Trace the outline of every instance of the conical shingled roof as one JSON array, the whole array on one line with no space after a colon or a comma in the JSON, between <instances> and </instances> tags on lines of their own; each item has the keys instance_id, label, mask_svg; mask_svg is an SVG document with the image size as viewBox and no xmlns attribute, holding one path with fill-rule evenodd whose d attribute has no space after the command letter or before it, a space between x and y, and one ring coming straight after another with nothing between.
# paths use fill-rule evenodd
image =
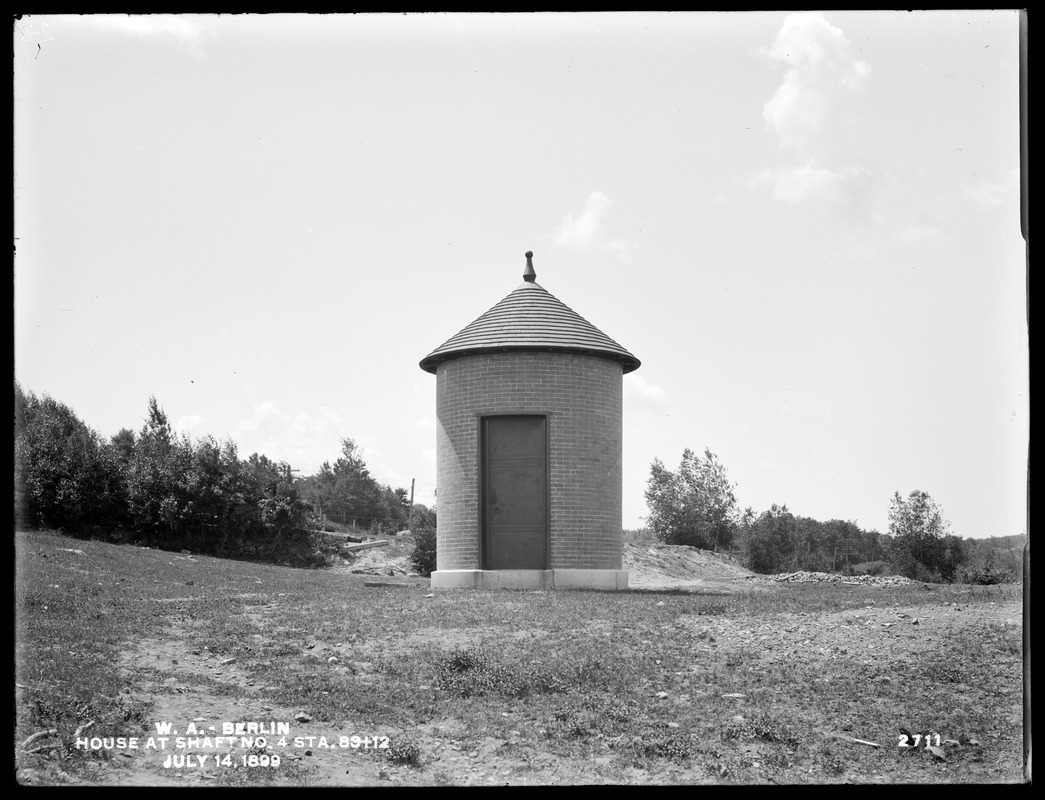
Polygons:
<instances>
[{"instance_id":1,"label":"conical shingled roof","mask_svg":"<svg viewBox=\"0 0 1045 800\"><path fill-rule=\"evenodd\" d=\"M602 357L621 363L625 374L640 367L640 360L556 298L536 282L532 264L532 253L528 251L524 283L477 319L424 358L420 363L421 369L434 374L439 363L458 357L481 353L507 351L553 351L576 352Z\"/></svg>"}]
</instances>

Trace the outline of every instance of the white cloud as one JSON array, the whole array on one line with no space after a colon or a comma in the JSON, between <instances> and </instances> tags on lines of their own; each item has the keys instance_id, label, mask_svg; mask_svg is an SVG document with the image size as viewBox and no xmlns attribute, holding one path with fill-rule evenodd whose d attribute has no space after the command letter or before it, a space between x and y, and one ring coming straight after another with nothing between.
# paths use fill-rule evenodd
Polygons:
<instances>
[{"instance_id":1,"label":"white cloud","mask_svg":"<svg viewBox=\"0 0 1045 800\"><path fill-rule=\"evenodd\" d=\"M205 425L205 419L197 415L188 415L179 418L174 425L173 429L180 434L187 434L191 436L194 432L202 429Z\"/></svg>"},{"instance_id":2,"label":"white cloud","mask_svg":"<svg viewBox=\"0 0 1045 800\"><path fill-rule=\"evenodd\" d=\"M950 209L954 203L953 197L945 195L924 198L920 205L920 210L908 212L908 221L898 229L895 235L900 242L909 245L940 242L948 238L946 231L952 227Z\"/></svg>"},{"instance_id":3,"label":"white cloud","mask_svg":"<svg viewBox=\"0 0 1045 800\"><path fill-rule=\"evenodd\" d=\"M295 415L290 427L290 433L295 436L326 435L343 427L343 420L337 413L326 407L321 407L315 416L302 412Z\"/></svg>"},{"instance_id":4,"label":"white cloud","mask_svg":"<svg viewBox=\"0 0 1045 800\"><path fill-rule=\"evenodd\" d=\"M821 14L809 12L787 15L772 45L757 50L755 54L786 68L781 84L763 108L763 118L769 131L776 136L779 150L794 163L760 172L751 182L757 188L770 188L774 199L794 203L813 198L842 199L862 188L870 174L847 150L848 134L846 128L854 122L855 99L866 83L871 72L870 65L855 58L852 46L841 29L830 24Z\"/></svg>"},{"instance_id":5,"label":"white cloud","mask_svg":"<svg viewBox=\"0 0 1045 800\"><path fill-rule=\"evenodd\" d=\"M636 373L630 373L624 377L623 388L623 398L628 407L628 414L635 414L643 415L664 411L669 403L669 394L659 386L650 384L640 375Z\"/></svg>"},{"instance_id":6,"label":"white cloud","mask_svg":"<svg viewBox=\"0 0 1045 800\"><path fill-rule=\"evenodd\" d=\"M242 432L257 431L272 420L287 422L288 417L280 412L276 404L270 401L264 401L254 407L251 418L249 419L240 421L237 425L237 432Z\"/></svg>"},{"instance_id":7,"label":"white cloud","mask_svg":"<svg viewBox=\"0 0 1045 800\"><path fill-rule=\"evenodd\" d=\"M234 439L239 443L241 456L256 452L276 461L286 461L306 475L315 472L324 461L333 461L340 456L341 439L349 435L345 422L337 413L326 407L320 407L316 413L300 412L292 415L284 412L273 402L265 401L255 406L250 417L237 423Z\"/></svg>"},{"instance_id":8,"label":"white cloud","mask_svg":"<svg viewBox=\"0 0 1045 800\"><path fill-rule=\"evenodd\" d=\"M1019 190L1019 174L1018 170L1013 170L1006 181L1000 183L980 182L962 187L962 196L982 208L993 208L1001 206L1005 201L1007 194Z\"/></svg>"},{"instance_id":9,"label":"white cloud","mask_svg":"<svg viewBox=\"0 0 1045 800\"><path fill-rule=\"evenodd\" d=\"M562 247L583 252L595 249L600 249L623 258L627 257L628 245L626 241L618 237L608 240L603 235L603 223L611 204L610 199L601 191L592 191L587 198L584 207L579 215L568 214L563 217L556 235L556 243Z\"/></svg>"},{"instance_id":10,"label":"white cloud","mask_svg":"<svg viewBox=\"0 0 1045 800\"><path fill-rule=\"evenodd\" d=\"M141 38L169 37L173 39L180 50L195 58L204 58L202 45L204 37L211 32L205 27L199 17L160 14L150 15L115 15L100 14L81 16L78 20L96 29L125 34Z\"/></svg>"},{"instance_id":11,"label":"white cloud","mask_svg":"<svg viewBox=\"0 0 1045 800\"><path fill-rule=\"evenodd\" d=\"M384 460L382 451L376 448L361 446L363 458L372 477L380 483L396 488L409 488L409 478L404 478L400 472L395 469Z\"/></svg>"},{"instance_id":12,"label":"white cloud","mask_svg":"<svg viewBox=\"0 0 1045 800\"><path fill-rule=\"evenodd\" d=\"M786 167L764 170L753 177L751 183L756 188L770 187L773 200L795 203L814 198L833 200L844 199L854 193L870 176L870 172L864 168L853 166L835 170L817 166L814 160L810 159L806 164L794 167Z\"/></svg>"},{"instance_id":13,"label":"white cloud","mask_svg":"<svg viewBox=\"0 0 1045 800\"><path fill-rule=\"evenodd\" d=\"M380 483L398 487L409 484L409 479L385 461L383 451L349 432L349 426L338 413L327 407L321 407L315 412L284 413L274 402L265 401L255 406L250 417L237 423L234 439L238 442L241 458L257 451L274 461L285 461L304 475L314 474L324 462L334 463L342 454L341 443L344 438L353 438L372 476Z\"/></svg>"},{"instance_id":14,"label":"white cloud","mask_svg":"<svg viewBox=\"0 0 1045 800\"><path fill-rule=\"evenodd\" d=\"M758 52L767 59L784 64L787 68L781 86L763 108L763 117L767 124L779 137L781 149L793 149L803 154L808 153L831 124L831 118L845 102L846 96L863 88L871 71L870 66L854 57L850 43L841 29L831 25L820 13L800 13L787 16L772 45Z\"/></svg>"},{"instance_id":15,"label":"white cloud","mask_svg":"<svg viewBox=\"0 0 1045 800\"><path fill-rule=\"evenodd\" d=\"M576 217L569 213L562 219L557 236L557 242L564 247L587 248L593 244L607 210L610 204L609 198L604 194L598 191L594 191L588 196L583 211Z\"/></svg>"}]
</instances>

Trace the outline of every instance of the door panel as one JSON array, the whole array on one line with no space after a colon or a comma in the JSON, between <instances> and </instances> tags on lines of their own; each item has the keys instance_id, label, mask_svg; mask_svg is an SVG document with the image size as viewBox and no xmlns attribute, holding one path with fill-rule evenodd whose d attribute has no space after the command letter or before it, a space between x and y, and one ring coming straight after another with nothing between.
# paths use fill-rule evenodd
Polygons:
<instances>
[{"instance_id":1,"label":"door panel","mask_svg":"<svg viewBox=\"0 0 1045 800\"><path fill-rule=\"evenodd\" d=\"M507 416L484 418L484 569L545 569L547 560L547 471L545 418L537 416Z\"/></svg>"}]
</instances>

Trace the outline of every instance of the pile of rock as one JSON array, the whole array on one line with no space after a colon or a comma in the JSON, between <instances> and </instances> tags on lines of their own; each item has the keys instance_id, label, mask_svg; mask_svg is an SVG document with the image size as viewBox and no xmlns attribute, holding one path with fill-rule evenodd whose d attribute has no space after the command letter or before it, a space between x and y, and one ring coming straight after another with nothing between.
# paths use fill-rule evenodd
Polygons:
<instances>
[{"instance_id":1,"label":"pile of rock","mask_svg":"<svg viewBox=\"0 0 1045 800\"><path fill-rule=\"evenodd\" d=\"M861 575L845 576L820 572L798 571L796 572L765 576L756 576L761 580L779 582L802 583L826 582L865 585L877 585L894 586L911 584L916 582L902 576L881 576Z\"/></svg>"}]
</instances>

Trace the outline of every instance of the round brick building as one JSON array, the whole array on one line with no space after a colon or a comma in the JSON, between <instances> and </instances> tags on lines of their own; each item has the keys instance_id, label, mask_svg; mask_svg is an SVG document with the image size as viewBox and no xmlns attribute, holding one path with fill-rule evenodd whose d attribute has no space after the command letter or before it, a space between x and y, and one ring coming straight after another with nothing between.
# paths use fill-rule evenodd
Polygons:
<instances>
[{"instance_id":1,"label":"round brick building","mask_svg":"<svg viewBox=\"0 0 1045 800\"><path fill-rule=\"evenodd\" d=\"M432 575L432 587L626 589L628 575L622 568L622 375L639 367L639 360L537 284L529 251L522 285L419 362L422 369L437 375L437 569Z\"/></svg>"}]
</instances>

